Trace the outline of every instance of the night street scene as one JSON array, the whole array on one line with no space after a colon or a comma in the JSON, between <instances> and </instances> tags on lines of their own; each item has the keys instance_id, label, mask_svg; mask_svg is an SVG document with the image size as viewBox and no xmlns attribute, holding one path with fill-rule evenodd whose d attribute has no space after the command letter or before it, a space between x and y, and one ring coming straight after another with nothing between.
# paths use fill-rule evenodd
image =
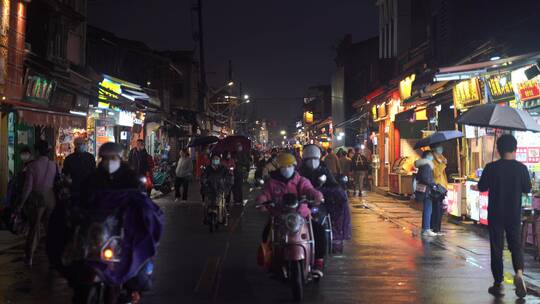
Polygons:
<instances>
[{"instance_id":1,"label":"night street scene","mask_svg":"<svg viewBox=\"0 0 540 304\"><path fill-rule=\"evenodd\" d=\"M0 11L0 304L89 304L254 304L261 303L366 304L379 303L473 304L540 303L540 10L540 1L464 0L273 0L1 0Z\"/></svg>"}]
</instances>

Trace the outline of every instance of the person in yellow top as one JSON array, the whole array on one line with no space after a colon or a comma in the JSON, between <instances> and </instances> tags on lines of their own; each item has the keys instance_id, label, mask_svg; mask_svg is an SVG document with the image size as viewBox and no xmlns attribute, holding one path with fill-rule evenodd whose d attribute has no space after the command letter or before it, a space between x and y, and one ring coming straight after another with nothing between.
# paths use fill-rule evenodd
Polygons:
<instances>
[{"instance_id":1,"label":"person in yellow top","mask_svg":"<svg viewBox=\"0 0 540 304\"><path fill-rule=\"evenodd\" d=\"M434 179L435 183L440 185L447 189L448 185L447 175L446 174L447 160L443 154L443 148L441 144L436 144L429 147L433 153L434 158L433 161L433 171ZM432 208L431 225L431 230L439 235L444 235L441 231L441 224L443 213L444 215L443 202L444 198L437 200L432 200L433 207Z\"/></svg>"}]
</instances>

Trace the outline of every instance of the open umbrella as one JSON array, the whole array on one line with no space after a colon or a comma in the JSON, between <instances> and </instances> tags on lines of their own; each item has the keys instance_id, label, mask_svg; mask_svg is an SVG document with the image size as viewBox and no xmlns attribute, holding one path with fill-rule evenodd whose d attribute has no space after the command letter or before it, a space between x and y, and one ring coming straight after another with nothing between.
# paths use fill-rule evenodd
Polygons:
<instances>
[{"instance_id":1,"label":"open umbrella","mask_svg":"<svg viewBox=\"0 0 540 304\"><path fill-rule=\"evenodd\" d=\"M226 151L232 152L237 150L236 149L239 144L242 145L244 151L250 151L251 147L251 140L244 136L240 136L238 135L236 136L229 136L221 140L216 144L212 150L213 153L218 153L220 154Z\"/></svg>"},{"instance_id":2,"label":"open umbrella","mask_svg":"<svg viewBox=\"0 0 540 304\"><path fill-rule=\"evenodd\" d=\"M497 104L484 104L473 108L462 114L458 119L458 123L474 126L495 128L508 130L527 131L540 132L540 125L525 111L509 107L496 105Z\"/></svg>"},{"instance_id":3,"label":"open umbrella","mask_svg":"<svg viewBox=\"0 0 540 304\"><path fill-rule=\"evenodd\" d=\"M455 130L449 130L447 131L440 131L436 132L429 136L420 140L415 144L414 149L418 149L422 147L429 146L440 143L463 137L463 136L462 132Z\"/></svg>"},{"instance_id":4,"label":"open umbrella","mask_svg":"<svg viewBox=\"0 0 540 304\"><path fill-rule=\"evenodd\" d=\"M191 147L201 146L208 145L218 142L220 140L215 136L202 136L204 137L200 137L194 138L192 139L188 146Z\"/></svg>"}]
</instances>

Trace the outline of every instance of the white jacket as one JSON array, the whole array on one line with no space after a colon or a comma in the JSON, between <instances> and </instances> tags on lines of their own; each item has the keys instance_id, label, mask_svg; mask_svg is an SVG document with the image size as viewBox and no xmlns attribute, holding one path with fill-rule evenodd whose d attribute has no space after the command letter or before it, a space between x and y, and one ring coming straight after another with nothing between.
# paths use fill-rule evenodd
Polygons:
<instances>
[{"instance_id":1,"label":"white jacket","mask_svg":"<svg viewBox=\"0 0 540 304\"><path fill-rule=\"evenodd\" d=\"M182 178L187 177L191 177L193 174L193 164L191 158L187 157L181 157L178 161L177 166L175 171L176 175L176 177Z\"/></svg>"}]
</instances>

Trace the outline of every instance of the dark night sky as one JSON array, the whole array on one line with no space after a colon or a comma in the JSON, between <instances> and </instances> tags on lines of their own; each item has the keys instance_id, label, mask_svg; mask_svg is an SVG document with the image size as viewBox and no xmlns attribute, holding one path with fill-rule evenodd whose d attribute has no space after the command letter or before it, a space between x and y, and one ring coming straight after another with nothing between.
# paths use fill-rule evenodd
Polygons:
<instances>
[{"instance_id":1,"label":"dark night sky","mask_svg":"<svg viewBox=\"0 0 540 304\"><path fill-rule=\"evenodd\" d=\"M227 81L227 63L230 58L233 62L234 78L241 81L245 91L255 98L278 98L282 100L261 100L256 103L258 116L274 119L281 123L291 123L300 113L301 100L289 100L304 95L308 86L318 84L329 84L334 67L335 45L347 33L351 33L354 41L360 41L377 35L378 11L373 0L207 0L203 2L205 14L205 36L208 77L211 86L220 87ZM190 9L194 0L89 0L89 23L110 31L123 38L138 40L158 50L173 49L195 49L192 37L192 21Z\"/></svg>"}]
</instances>

